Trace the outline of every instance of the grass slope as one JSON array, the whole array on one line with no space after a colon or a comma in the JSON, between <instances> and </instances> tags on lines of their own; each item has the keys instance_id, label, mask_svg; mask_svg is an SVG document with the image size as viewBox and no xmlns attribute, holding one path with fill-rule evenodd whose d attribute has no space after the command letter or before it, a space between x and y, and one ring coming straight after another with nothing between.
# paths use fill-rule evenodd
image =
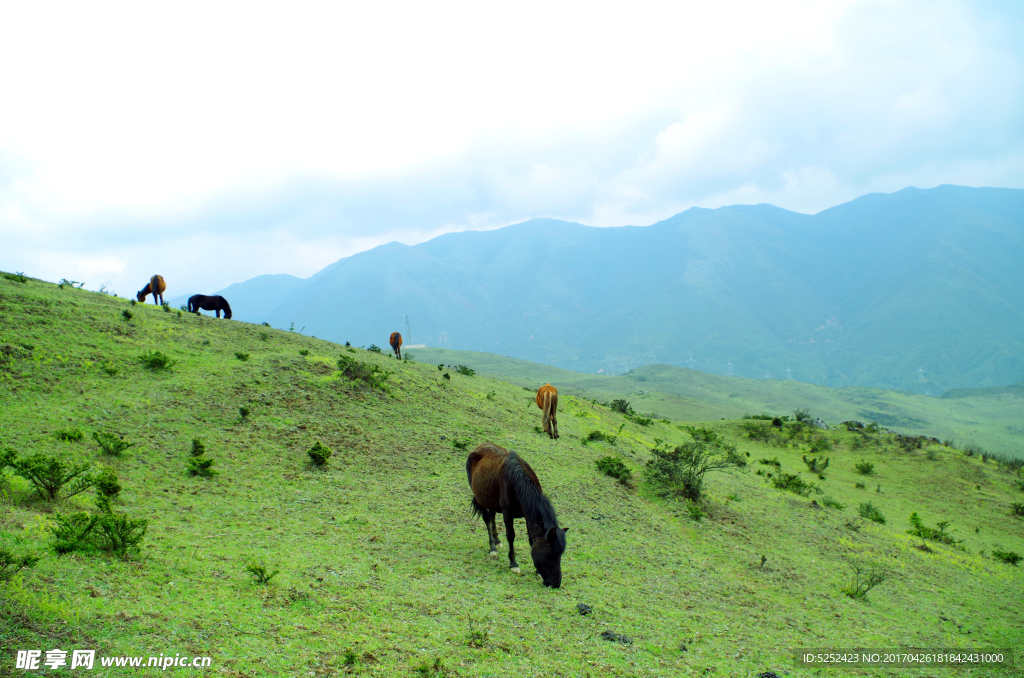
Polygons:
<instances>
[{"instance_id":1,"label":"grass slope","mask_svg":"<svg viewBox=\"0 0 1024 678\"><path fill-rule=\"evenodd\" d=\"M747 676L769 670L794 676L832 674L792 667L792 648L1009 647L1020 653L1024 633L1023 572L984 555L995 549L1024 552L1021 519L1010 516L1009 503L1023 500L1013 476L942 445L899 452L891 435L790 430L782 448L749 439L740 420L709 424L751 456L748 472L708 477L707 520L691 521L683 504L621 485L595 471L595 460L616 454L638 475L653 446L690 441L677 422L639 426L595 403L567 395L560 400L560 441L539 434L533 390L488 377L439 372L433 364L411 363L270 328L185 314L31 280L19 282L0 277L0 444L25 454L41 452L115 468L124 487L118 509L150 520L141 552L127 559L75 554L56 557L49 546L56 513L97 509L91 492L54 504L37 500L27 483L7 470L0 512L0 547L43 557L0 587L0 674L14 674L14 649L93 648L101 655L209 655L215 673L231 676ZM470 513L464 463L468 447L487 439L515 449L533 465L569 533L562 589L544 589L535 575L512 575L504 558L488 559L485 529ZM765 483L763 457L777 457L783 470L820 485L848 509L826 509ZM848 561L879 561L894 574L860 602L840 593L849 578ZM935 544L925 553L905 530L913 510L930 526L949 518L964 550ZM342 355L388 371L388 394L346 378L335 368ZM824 436L832 447L826 481L807 473L800 459L814 437ZM185 474L192 438L201 437L220 474L210 481ZM120 457L103 457L89 436L108 429L138 444ZM318 439L335 451L325 471L310 469L306 452ZM281 571L267 587L253 584L244 567L255 560ZM177 361L169 370L146 370L137 357L156 349ZM857 518L855 506L869 500L889 519L885 526ZM853 466L863 458L878 469L862 490ZM1010 675L988 670L933 669L927 675ZM86 435L78 442L60 442L55 433L76 426ZM525 573L531 570L522 522L517 548ZM593 430L616 436L614 444L581 442ZM604 630L627 635L632 644L602 640ZM861 669L835 675L898 675L892 671ZM577 613L580 602L594 608L588 617Z\"/></svg>"},{"instance_id":2,"label":"grass slope","mask_svg":"<svg viewBox=\"0 0 1024 678\"><path fill-rule=\"evenodd\" d=\"M941 398L900 391L852 387L835 389L797 381L761 380L722 376L668 365L647 365L615 377L575 372L492 354L432 348L411 350L420 361L467 365L476 370L528 387L552 382L564 391L604 401L626 397L638 410L686 420L730 419L763 412L790 413L799 408L810 408L811 414L834 424L843 420L876 421L881 425L908 434L933 436L960 446L974 445L1003 454L1024 458L1024 386L955 390Z\"/></svg>"}]
</instances>

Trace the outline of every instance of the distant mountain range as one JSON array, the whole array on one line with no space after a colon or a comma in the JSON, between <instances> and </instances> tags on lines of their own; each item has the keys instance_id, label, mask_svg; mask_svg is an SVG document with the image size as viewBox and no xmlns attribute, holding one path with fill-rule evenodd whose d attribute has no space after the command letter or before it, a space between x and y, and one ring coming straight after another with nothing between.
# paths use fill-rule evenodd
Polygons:
<instances>
[{"instance_id":1,"label":"distant mountain range","mask_svg":"<svg viewBox=\"0 0 1024 678\"><path fill-rule=\"evenodd\" d=\"M237 319L294 329L333 341L384 346L391 330L406 333L406 313L412 326L405 343L496 353L584 372L622 373L644 363L667 363L719 374L802 381L825 385L893 388L937 395L949 389L989 387L1024 381L1024 190L943 186L864 196L812 216L764 205L694 208L648 227L599 228L542 218L492 231L451 233L412 247L393 242L340 260L305 280L286 275L263 275L218 292L229 299Z\"/></svg>"}]
</instances>

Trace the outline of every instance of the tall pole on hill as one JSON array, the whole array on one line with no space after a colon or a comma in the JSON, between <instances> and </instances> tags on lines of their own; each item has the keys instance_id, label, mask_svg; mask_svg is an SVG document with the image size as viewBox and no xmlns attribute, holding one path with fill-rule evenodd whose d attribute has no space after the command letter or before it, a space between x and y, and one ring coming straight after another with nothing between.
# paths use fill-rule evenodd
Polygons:
<instances>
[{"instance_id":1,"label":"tall pole on hill","mask_svg":"<svg viewBox=\"0 0 1024 678\"><path fill-rule=\"evenodd\" d=\"M405 318L407 330L407 343L412 343L411 332L408 314L405 314Z\"/></svg>"}]
</instances>

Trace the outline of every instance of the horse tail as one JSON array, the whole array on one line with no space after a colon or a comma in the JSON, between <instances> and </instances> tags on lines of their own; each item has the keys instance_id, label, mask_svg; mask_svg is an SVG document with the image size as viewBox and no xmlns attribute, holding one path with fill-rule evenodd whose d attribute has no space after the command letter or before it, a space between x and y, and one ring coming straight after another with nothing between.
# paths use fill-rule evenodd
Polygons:
<instances>
[{"instance_id":1,"label":"horse tail","mask_svg":"<svg viewBox=\"0 0 1024 678\"><path fill-rule=\"evenodd\" d=\"M467 479L472 488L472 476L475 466L482 457L480 453L473 451L467 457L466 465Z\"/></svg>"},{"instance_id":2,"label":"horse tail","mask_svg":"<svg viewBox=\"0 0 1024 678\"><path fill-rule=\"evenodd\" d=\"M484 507L478 502L474 496L471 501L472 516L477 517L482 517L484 513Z\"/></svg>"}]
</instances>

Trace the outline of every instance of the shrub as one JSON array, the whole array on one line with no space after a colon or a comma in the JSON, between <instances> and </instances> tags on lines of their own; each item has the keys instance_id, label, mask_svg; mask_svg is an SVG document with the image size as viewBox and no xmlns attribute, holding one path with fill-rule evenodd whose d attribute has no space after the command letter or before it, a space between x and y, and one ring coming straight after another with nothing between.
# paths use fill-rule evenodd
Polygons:
<instances>
[{"instance_id":1,"label":"shrub","mask_svg":"<svg viewBox=\"0 0 1024 678\"><path fill-rule=\"evenodd\" d=\"M137 444L124 439L124 437L114 433L106 431L95 431L92 435L95 441L103 452L112 456L118 456L126 450Z\"/></svg>"},{"instance_id":2,"label":"shrub","mask_svg":"<svg viewBox=\"0 0 1024 678\"><path fill-rule=\"evenodd\" d=\"M890 572L882 566L872 563L865 564L857 563L849 563L851 570L851 577L848 584L842 587L841 591L848 596L856 600L865 599L869 591L889 578Z\"/></svg>"},{"instance_id":3,"label":"shrub","mask_svg":"<svg viewBox=\"0 0 1024 678\"><path fill-rule=\"evenodd\" d=\"M447 372L445 372L442 376L445 380L450 381L451 378L449 373Z\"/></svg>"},{"instance_id":4,"label":"shrub","mask_svg":"<svg viewBox=\"0 0 1024 678\"><path fill-rule=\"evenodd\" d=\"M376 344L371 344L367 349L368 351L376 353L381 353L381 348L375 345Z\"/></svg>"},{"instance_id":5,"label":"shrub","mask_svg":"<svg viewBox=\"0 0 1024 678\"><path fill-rule=\"evenodd\" d=\"M926 539L952 545L958 542L952 536L945 533L945 529L951 524L950 521L942 521L936 524L938 529L925 526L916 512L913 512L908 520L913 528L906 533Z\"/></svg>"},{"instance_id":6,"label":"shrub","mask_svg":"<svg viewBox=\"0 0 1024 678\"><path fill-rule=\"evenodd\" d=\"M204 457L192 457L188 459L188 473L190 477L195 477L212 478L219 473L211 468L215 460Z\"/></svg>"},{"instance_id":7,"label":"shrub","mask_svg":"<svg viewBox=\"0 0 1024 678\"><path fill-rule=\"evenodd\" d=\"M617 480L622 484L628 486L632 479L632 473L621 459L611 456L606 456L596 461L595 463L597 470Z\"/></svg>"},{"instance_id":8,"label":"shrub","mask_svg":"<svg viewBox=\"0 0 1024 678\"><path fill-rule=\"evenodd\" d=\"M148 519L132 519L126 513L106 511L96 519L92 532L92 540L99 549L123 556L137 549L146 531L148 524Z\"/></svg>"},{"instance_id":9,"label":"shrub","mask_svg":"<svg viewBox=\"0 0 1024 678\"><path fill-rule=\"evenodd\" d=\"M27 283L28 279L22 272L18 272L14 274L4 273L3 276L6 279L15 282L23 283Z\"/></svg>"},{"instance_id":10,"label":"shrub","mask_svg":"<svg viewBox=\"0 0 1024 678\"><path fill-rule=\"evenodd\" d=\"M55 434L58 440L69 442L77 442L83 439L84 435L80 429L76 428L72 428L70 429L64 429L58 430Z\"/></svg>"},{"instance_id":11,"label":"shrub","mask_svg":"<svg viewBox=\"0 0 1024 678\"><path fill-rule=\"evenodd\" d=\"M122 487L115 471L109 467L103 467L105 468L96 475L94 484L97 492L100 496L111 499L120 493Z\"/></svg>"},{"instance_id":12,"label":"shrub","mask_svg":"<svg viewBox=\"0 0 1024 678\"><path fill-rule=\"evenodd\" d=\"M471 377L476 375L475 371L467 366L459 364L454 368L457 373Z\"/></svg>"},{"instance_id":13,"label":"shrub","mask_svg":"<svg viewBox=\"0 0 1024 678\"><path fill-rule=\"evenodd\" d=\"M190 452L191 457L197 457L201 456L205 454L206 450L204 443L198 438L194 438L191 443Z\"/></svg>"},{"instance_id":14,"label":"shrub","mask_svg":"<svg viewBox=\"0 0 1024 678\"><path fill-rule=\"evenodd\" d=\"M644 417L638 413L634 412L624 415L628 420L633 422L639 425L644 427L649 426L653 423L654 419L650 417Z\"/></svg>"},{"instance_id":15,"label":"shrub","mask_svg":"<svg viewBox=\"0 0 1024 678\"><path fill-rule=\"evenodd\" d=\"M800 496L807 496L817 488L814 484L805 482L799 475L779 472L772 479L772 486L776 489L791 492Z\"/></svg>"},{"instance_id":16,"label":"shrub","mask_svg":"<svg viewBox=\"0 0 1024 678\"><path fill-rule=\"evenodd\" d=\"M793 412L794 421L801 423L810 423L812 420L809 413L809 410L805 408L806 409L798 409Z\"/></svg>"},{"instance_id":17,"label":"shrub","mask_svg":"<svg viewBox=\"0 0 1024 678\"><path fill-rule=\"evenodd\" d=\"M624 414L631 414L633 410L629 402L623 399L616 399L611 402L610 407L612 411Z\"/></svg>"},{"instance_id":18,"label":"shrub","mask_svg":"<svg viewBox=\"0 0 1024 678\"><path fill-rule=\"evenodd\" d=\"M465 439L455 438L452 442L454 448L458 450L466 450L471 442Z\"/></svg>"},{"instance_id":19,"label":"shrub","mask_svg":"<svg viewBox=\"0 0 1024 678\"><path fill-rule=\"evenodd\" d=\"M685 507L688 517L696 522L700 522L707 515L698 502L691 499L686 499L685 503Z\"/></svg>"},{"instance_id":20,"label":"shrub","mask_svg":"<svg viewBox=\"0 0 1024 678\"><path fill-rule=\"evenodd\" d=\"M133 319L133 315L131 311L125 308L122 312L123 319L127 322L127 321L131 321Z\"/></svg>"},{"instance_id":21,"label":"shrub","mask_svg":"<svg viewBox=\"0 0 1024 678\"><path fill-rule=\"evenodd\" d=\"M159 351L152 351L139 357L145 368L157 371L171 368L176 362L166 355Z\"/></svg>"},{"instance_id":22,"label":"shrub","mask_svg":"<svg viewBox=\"0 0 1024 678\"><path fill-rule=\"evenodd\" d=\"M54 539L51 545L57 555L61 555L75 551L84 550L91 546L90 536L100 516L89 514L85 512L77 512L69 515L58 513L54 515L54 524L50 529L53 534Z\"/></svg>"},{"instance_id":23,"label":"shrub","mask_svg":"<svg viewBox=\"0 0 1024 678\"><path fill-rule=\"evenodd\" d=\"M710 442L703 440L696 440L669 450L651 449L652 457L645 466L644 471L645 480L662 496L678 496L698 502L703 497L703 485L705 474L716 471L728 472L746 465L746 461L736 453L736 447L723 442Z\"/></svg>"},{"instance_id":24,"label":"shrub","mask_svg":"<svg viewBox=\"0 0 1024 678\"><path fill-rule=\"evenodd\" d=\"M251 562L246 565L245 569L253 578L253 583L260 585L267 585L281 570L269 571L265 564L258 562Z\"/></svg>"},{"instance_id":25,"label":"shrub","mask_svg":"<svg viewBox=\"0 0 1024 678\"><path fill-rule=\"evenodd\" d=\"M1001 561L1009 564L1015 566L1022 560L1022 556L1014 552L997 550L993 550L992 553L993 557Z\"/></svg>"},{"instance_id":26,"label":"shrub","mask_svg":"<svg viewBox=\"0 0 1024 678\"><path fill-rule=\"evenodd\" d=\"M816 437L811 441L810 452L816 454L822 454L832 450L833 446L832 442L826 438L822 437Z\"/></svg>"},{"instance_id":27,"label":"shrub","mask_svg":"<svg viewBox=\"0 0 1024 678\"><path fill-rule=\"evenodd\" d=\"M117 366L110 362L104 362L101 366L104 372L110 376L115 376L119 370Z\"/></svg>"},{"instance_id":28,"label":"shrub","mask_svg":"<svg viewBox=\"0 0 1024 678\"><path fill-rule=\"evenodd\" d=\"M838 510L844 510L847 505L842 503L835 499L830 496L826 496L821 500L821 504L826 507L831 508Z\"/></svg>"},{"instance_id":29,"label":"shrub","mask_svg":"<svg viewBox=\"0 0 1024 678\"><path fill-rule=\"evenodd\" d=\"M771 423L772 427L780 429L783 427L783 421L789 417L782 418L776 417L773 418Z\"/></svg>"},{"instance_id":30,"label":"shrub","mask_svg":"<svg viewBox=\"0 0 1024 678\"><path fill-rule=\"evenodd\" d=\"M313 447L308 450L308 454L313 464L319 467L324 466L332 455L331 449L324 445L320 441L316 441Z\"/></svg>"},{"instance_id":31,"label":"shrub","mask_svg":"<svg viewBox=\"0 0 1024 678\"><path fill-rule=\"evenodd\" d=\"M360 381L372 388L388 393L387 380L390 373L377 365L370 365L358 361L348 356L341 356L338 360L338 368L349 380Z\"/></svg>"},{"instance_id":32,"label":"shrub","mask_svg":"<svg viewBox=\"0 0 1024 678\"><path fill-rule=\"evenodd\" d=\"M765 421L770 421L773 419L772 415L761 413L763 414L747 414L743 415L742 419L758 420Z\"/></svg>"},{"instance_id":33,"label":"shrub","mask_svg":"<svg viewBox=\"0 0 1024 678\"><path fill-rule=\"evenodd\" d=\"M250 356L250 354L249 353L239 352L235 352L235 356L238 360L243 361L243 362L248 360Z\"/></svg>"},{"instance_id":34,"label":"shrub","mask_svg":"<svg viewBox=\"0 0 1024 678\"><path fill-rule=\"evenodd\" d=\"M612 445L616 444L617 436L594 430L596 431L591 431L584 437L583 437L581 442L585 445L591 442L606 442Z\"/></svg>"},{"instance_id":35,"label":"shrub","mask_svg":"<svg viewBox=\"0 0 1024 678\"><path fill-rule=\"evenodd\" d=\"M171 308L168 302L163 302L161 305L164 311L165 312L169 313L171 312Z\"/></svg>"},{"instance_id":36,"label":"shrub","mask_svg":"<svg viewBox=\"0 0 1024 678\"><path fill-rule=\"evenodd\" d=\"M859 483L855 483L855 488L860 489L865 489L866 485L862 482L857 482Z\"/></svg>"},{"instance_id":37,"label":"shrub","mask_svg":"<svg viewBox=\"0 0 1024 678\"><path fill-rule=\"evenodd\" d=\"M309 351L308 349L302 349L298 351L301 356L308 356L310 352Z\"/></svg>"},{"instance_id":38,"label":"shrub","mask_svg":"<svg viewBox=\"0 0 1024 678\"><path fill-rule=\"evenodd\" d=\"M867 476L874 475L875 472L873 463L862 461L859 463L855 464L855 469L857 473Z\"/></svg>"},{"instance_id":39,"label":"shrub","mask_svg":"<svg viewBox=\"0 0 1024 678\"><path fill-rule=\"evenodd\" d=\"M878 508L873 506L871 502L867 502L858 504L858 514L862 517L877 523L885 524L886 520L884 516Z\"/></svg>"},{"instance_id":40,"label":"shrub","mask_svg":"<svg viewBox=\"0 0 1024 678\"><path fill-rule=\"evenodd\" d=\"M1011 511L1013 515L1018 516L1024 516L1024 503L1011 503Z\"/></svg>"},{"instance_id":41,"label":"shrub","mask_svg":"<svg viewBox=\"0 0 1024 678\"><path fill-rule=\"evenodd\" d=\"M801 457L807 466L809 471L820 476L829 465L829 458L825 459L824 463L821 463L817 457L809 459L805 455Z\"/></svg>"},{"instance_id":42,"label":"shrub","mask_svg":"<svg viewBox=\"0 0 1024 678\"><path fill-rule=\"evenodd\" d=\"M772 434L769 427L759 423L753 422L746 422L742 424L743 431L745 431L748 438L761 441L768 441Z\"/></svg>"},{"instance_id":43,"label":"shrub","mask_svg":"<svg viewBox=\"0 0 1024 678\"><path fill-rule=\"evenodd\" d=\"M4 582L9 580L18 572L23 569L31 568L38 562L39 558L31 555L16 555L12 552L4 548L0 548L0 582Z\"/></svg>"},{"instance_id":44,"label":"shrub","mask_svg":"<svg viewBox=\"0 0 1024 678\"><path fill-rule=\"evenodd\" d=\"M38 453L19 459L15 451L8 448L3 457L4 464L10 466L15 474L29 481L42 499L49 501L70 498L92 487L95 481L88 473L89 463L78 464Z\"/></svg>"},{"instance_id":45,"label":"shrub","mask_svg":"<svg viewBox=\"0 0 1024 678\"><path fill-rule=\"evenodd\" d=\"M439 372L443 371L444 367L444 364L439 364L438 363L437 368Z\"/></svg>"},{"instance_id":46,"label":"shrub","mask_svg":"<svg viewBox=\"0 0 1024 678\"><path fill-rule=\"evenodd\" d=\"M258 336L261 341L265 342L269 341L269 334L265 332L259 332Z\"/></svg>"},{"instance_id":47,"label":"shrub","mask_svg":"<svg viewBox=\"0 0 1024 678\"><path fill-rule=\"evenodd\" d=\"M763 465L772 466L781 471L781 464L776 457L771 459L763 458L759 459L758 463Z\"/></svg>"},{"instance_id":48,"label":"shrub","mask_svg":"<svg viewBox=\"0 0 1024 678\"><path fill-rule=\"evenodd\" d=\"M246 406L240 406L238 411L242 420L246 420L252 411L250 407Z\"/></svg>"}]
</instances>

